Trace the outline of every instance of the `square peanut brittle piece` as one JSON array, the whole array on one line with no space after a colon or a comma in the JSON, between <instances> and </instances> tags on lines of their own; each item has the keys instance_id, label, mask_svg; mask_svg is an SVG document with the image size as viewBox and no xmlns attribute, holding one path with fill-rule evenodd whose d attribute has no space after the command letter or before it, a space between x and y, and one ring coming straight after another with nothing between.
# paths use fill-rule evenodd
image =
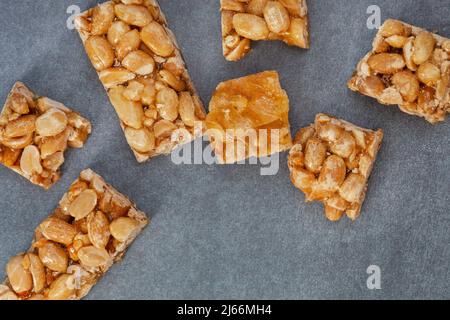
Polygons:
<instances>
[{"instance_id":1,"label":"square peanut brittle piece","mask_svg":"<svg viewBox=\"0 0 450 320\"><path fill-rule=\"evenodd\" d=\"M348 86L352 90L377 99L380 103L388 105L398 105L403 112L422 117L431 123L444 121L448 112L450 112L450 40L417 27L395 20L387 20L380 29L373 43L373 49L360 62L354 75L349 81Z\"/></svg>"},{"instance_id":2,"label":"square peanut brittle piece","mask_svg":"<svg viewBox=\"0 0 450 320\"><path fill-rule=\"evenodd\" d=\"M309 48L309 38L307 8L306 0L280 0L276 1L260 0L221 0L222 36L223 54L228 61L236 61L241 59L250 51L251 41L266 40L280 40L290 45L302 48Z\"/></svg>"},{"instance_id":3,"label":"square peanut brittle piece","mask_svg":"<svg viewBox=\"0 0 450 320\"><path fill-rule=\"evenodd\" d=\"M368 182L377 154L382 142L383 136L382 130L374 131L358 127L345 121L336 119L320 113L316 118L314 124L300 130L297 134L288 159L288 166L291 173L291 180L296 187L306 194L306 201L321 201L324 205L327 218L332 221L338 221L345 213L350 219L355 220L359 217L362 205L365 198Z\"/></svg>"},{"instance_id":4,"label":"square peanut brittle piece","mask_svg":"<svg viewBox=\"0 0 450 320\"><path fill-rule=\"evenodd\" d=\"M220 163L233 163L244 160L250 157L263 157L289 149L292 144L288 114L289 110L289 100L287 94L281 87L277 71L267 71L261 73L223 82L219 84L214 93L209 106L209 113L206 119L207 134L210 140L216 156Z\"/></svg>"},{"instance_id":5,"label":"square peanut brittle piece","mask_svg":"<svg viewBox=\"0 0 450 320\"><path fill-rule=\"evenodd\" d=\"M86 296L99 279L110 269L113 264L121 259L128 248L142 230L148 223L148 219L144 213L138 210L130 200L105 182L102 178L91 170L87 169L81 173L79 178L72 184L68 191L63 197L57 209L36 228L34 240L28 252L20 254L10 259L6 267L7 280L0 287L0 300L12 299L33 300L78 300Z\"/></svg>"},{"instance_id":6,"label":"square peanut brittle piece","mask_svg":"<svg viewBox=\"0 0 450 320\"><path fill-rule=\"evenodd\" d=\"M7 99L0 117L0 163L11 169L35 184L47 189L60 179L60 168L64 161L64 153L68 147L82 148L91 131L91 125L89 121L60 103L45 97L38 97L21 82L16 82Z\"/></svg>"},{"instance_id":7,"label":"square peanut brittle piece","mask_svg":"<svg viewBox=\"0 0 450 320\"><path fill-rule=\"evenodd\" d=\"M202 103L190 78L173 33L168 28L166 19L156 0L146 0L120 1L116 0L101 4L81 14L76 20L76 27L84 45L88 56L108 94L111 102L118 116L127 141L139 163L159 155L169 154L176 148L202 135L201 130L195 130L195 123L204 120L205 114Z\"/></svg>"}]
</instances>

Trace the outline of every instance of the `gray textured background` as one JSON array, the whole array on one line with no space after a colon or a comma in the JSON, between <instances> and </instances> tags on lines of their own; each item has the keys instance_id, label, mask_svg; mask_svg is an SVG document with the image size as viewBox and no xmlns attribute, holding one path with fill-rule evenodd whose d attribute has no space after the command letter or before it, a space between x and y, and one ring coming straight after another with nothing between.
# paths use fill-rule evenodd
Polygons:
<instances>
[{"instance_id":1,"label":"gray textured background","mask_svg":"<svg viewBox=\"0 0 450 320\"><path fill-rule=\"evenodd\" d=\"M280 42L256 43L250 56L238 63L226 63L221 53L219 3L214 0L161 0L161 5L184 53L192 77L206 105L216 85L221 81L268 69L277 69L291 100L290 120L293 132L313 121L316 113L325 112L369 128L384 128L385 139L373 174L361 218L354 223L345 218L339 223L326 222L321 204L306 205L302 194L290 184L285 154L281 155L281 171L275 176L261 177L258 166L173 165L169 157L160 157L142 165L138 165L127 144L102 86L86 55L76 32L66 28L66 8L73 3L84 10L100 1L0 0L1 105L15 80L23 81L39 94L61 101L88 117L93 122L93 133L84 150L68 151L62 180L47 193L4 167L0 167L0 279L9 257L28 248L34 228L54 209L64 192L82 169L90 167L131 198L154 219L152 223L132 246L123 262L115 266L91 292L89 299L294 298L382 298L450 298L450 185L450 120L434 127L421 119L403 114L397 108L382 107L372 100L349 91L345 86L358 60L369 50L375 31L366 27L367 7L372 4L380 5L383 20L392 16L450 37L450 0L419 1L319 0L309 1L312 41L310 51L289 47ZM382 268L382 290L371 291L366 288L366 268L374 263Z\"/></svg>"}]
</instances>

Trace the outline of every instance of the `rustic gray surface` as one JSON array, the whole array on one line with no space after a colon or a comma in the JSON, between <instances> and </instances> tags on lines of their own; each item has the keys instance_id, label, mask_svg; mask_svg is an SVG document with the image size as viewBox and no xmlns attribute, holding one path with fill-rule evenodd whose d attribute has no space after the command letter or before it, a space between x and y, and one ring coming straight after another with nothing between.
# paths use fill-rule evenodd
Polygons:
<instances>
[{"instance_id":1,"label":"rustic gray surface","mask_svg":"<svg viewBox=\"0 0 450 320\"><path fill-rule=\"evenodd\" d=\"M0 167L0 278L9 257L28 248L34 229L42 219L54 209L64 192L82 169L91 167L113 185L136 201L139 207L153 218L152 223L133 245L122 262L114 267L91 292L89 299L223 299L374 298L450 298L450 185L450 120L434 127L421 119L403 114L397 108L382 107L373 100L348 91L346 84L358 60L369 50L375 31L366 27L367 9L370 4L379 4L383 20L392 16L450 37L450 0L415 1L323 0L309 1L312 39L312 48L308 51L289 47L279 42L258 43L251 54L240 63L227 63L222 56L220 38L220 21L218 0L160 0L186 59L193 79L206 104L219 81L270 69L278 70L291 100L290 123L294 132L313 121L315 113L326 112L368 128L384 128L385 140L375 167L361 218L353 224L347 218L336 224L325 220L321 204L304 204L304 196L291 185L284 153L278 175L261 177L258 166L173 165L169 157L161 157L139 166L126 143L115 114L75 31L66 28L66 8L73 4L85 9L100 1L2 0L0 6L1 105L15 80L23 81L38 93L63 102L89 118L93 124L93 133L84 150L69 151L61 181L48 192L36 187L4 167ZM366 286L368 265L379 265L382 272L382 290L370 291Z\"/></svg>"}]
</instances>

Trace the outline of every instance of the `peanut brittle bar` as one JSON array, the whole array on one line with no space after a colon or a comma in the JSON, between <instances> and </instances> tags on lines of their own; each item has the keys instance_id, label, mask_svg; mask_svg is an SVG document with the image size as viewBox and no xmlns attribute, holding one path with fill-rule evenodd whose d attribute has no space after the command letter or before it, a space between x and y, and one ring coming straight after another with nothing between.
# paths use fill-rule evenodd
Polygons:
<instances>
[{"instance_id":1,"label":"peanut brittle bar","mask_svg":"<svg viewBox=\"0 0 450 320\"><path fill-rule=\"evenodd\" d=\"M118 116L127 141L139 163L159 155L168 154L177 147L194 139L202 134L201 130L195 130L195 123L203 120L205 116L203 106L188 73L174 35L168 27L166 19L156 0L116 0L101 4L81 14L76 20L76 26L89 58L97 72L100 80L107 91L111 102Z\"/></svg>"},{"instance_id":2,"label":"peanut brittle bar","mask_svg":"<svg viewBox=\"0 0 450 320\"><path fill-rule=\"evenodd\" d=\"M60 103L45 97L38 97L21 82L16 82L7 99L0 117L0 163L11 169L35 184L47 189L60 179L60 168L64 161L64 153L68 147L82 148L91 131L91 125L89 121Z\"/></svg>"},{"instance_id":3,"label":"peanut brittle bar","mask_svg":"<svg viewBox=\"0 0 450 320\"><path fill-rule=\"evenodd\" d=\"M306 201L320 201L324 204L326 217L332 221L339 221L345 212L350 219L355 220L359 217L362 205L365 198L368 182L377 154L382 142L383 136L382 130L374 131L358 127L345 121L336 119L320 113L316 118L314 124L299 131L296 136L288 158L288 166L291 173L292 184L306 194Z\"/></svg>"},{"instance_id":4,"label":"peanut brittle bar","mask_svg":"<svg viewBox=\"0 0 450 320\"><path fill-rule=\"evenodd\" d=\"M289 120L288 116L289 110L289 100L287 94L281 87L277 71L268 71L224 82L218 85L210 102L209 111L205 122L208 136L219 163L234 163L252 157L263 157L289 149L292 145Z\"/></svg>"},{"instance_id":5,"label":"peanut brittle bar","mask_svg":"<svg viewBox=\"0 0 450 320\"><path fill-rule=\"evenodd\" d=\"M221 0L222 36L223 54L228 61L236 61L241 59L251 50L251 41L268 40L280 40L290 45L302 48L309 48L309 38L307 8L306 0L280 0L276 1L260 0Z\"/></svg>"},{"instance_id":6,"label":"peanut brittle bar","mask_svg":"<svg viewBox=\"0 0 450 320\"><path fill-rule=\"evenodd\" d=\"M377 99L380 103L388 105L398 105L403 112L422 117L431 123L444 121L447 113L450 112L450 40L417 27L395 20L387 20L381 28L375 38L372 51L368 53L358 65L355 73L348 83L349 89Z\"/></svg>"},{"instance_id":7,"label":"peanut brittle bar","mask_svg":"<svg viewBox=\"0 0 450 320\"><path fill-rule=\"evenodd\" d=\"M109 185L98 175L88 168L81 173L79 178L72 184L68 191L63 197L57 209L46 219L41 223L35 231L35 237L28 252L12 257L6 267L7 279L0 288L0 300L12 299L31 300L78 300L86 296L99 279L110 269L113 264L121 259L130 245L148 223L146 215L137 209L135 205L126 197Z\"/></svg>"}]
</instances>

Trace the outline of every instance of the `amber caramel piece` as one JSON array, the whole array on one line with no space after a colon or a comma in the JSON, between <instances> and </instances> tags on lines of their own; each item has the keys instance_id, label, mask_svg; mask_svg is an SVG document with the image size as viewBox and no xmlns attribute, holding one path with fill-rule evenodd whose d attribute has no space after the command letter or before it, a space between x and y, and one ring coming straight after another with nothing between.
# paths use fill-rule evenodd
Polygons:
<instances>
[{"instance_id":1,"label":"amber caramel piece","mask_svg":"<svg viewBox=\"0 0 450 320\"><path fill-rule=\"evenodd\" d=\"M21 82L16 82L10 93L0 116L0 163L4 165L27 179L32 183L48 189L60 179L60 168L64 162L64 153L69 147L81 149L91 132L91 123L82 116L60 103L45 97L38 97Z\"/></svg>"},{"instance_id":2,"label":"amber caramel piece","mask_svg":"<svg viewBox=\"0 0 450 320\"><path fill-rule=\"evenodd\" d=\"M6 266L6 280L0 287L0 300L79 300L86 296L92 288L109 269L115 263L121 260L128 248L149 222L144 212L138 210L133 202L104 181L100 176L88 168L82 171L78 179L72 184L54 212L48 217L35 229L34 238L28 252L20 254L10 259Z\"/></svg>"},{"instance_id":3,"label":"amber caramel piece","mask_svg":"<svg viewBox=\"0 0 450 320\"><path fill-rule=\"evenodd\" d=\"M368 182L377 154L382 142L383 136L382 130L374 131L358 127L345 121L336 119L320 113L316 118L314 124L299 131L296 136L288 158L288 166L291 173L292 183L305 194L307 201L320 201L324 204L326 217L332 221L340 220L344 213L352 220L356 220L359 216L365 198Z\"/></svg>"},{"instance_id":4,"label":"amber caramel piece","mask_svg":"<svg viewBox=\"0 0 450 320\"><path fill-rule=\"evenodd\" d=\"M277 0L273 1L263 0L220 0L221 10L223 55L229 61L236 61L241 59L251 50L251 41L272 40L280 40L291 46L296 46L302 48L309 48L308 12L306 0Z\"/></svg>"},{"instance_id":5,"label":"amber caramel piece","mask_svg":"<svg viewBox=\"0 0 450 320\"><path fill-rule=\"evenodd\" d=\"M277 71L267 71L261 73L227 81L219 84L214 93L209 106L210 111L206 119L207 132L216 155L220 163L233 163L251 157L263 157L289 149L292 144L288 115L289 111L289 100L287 94L281 87Z\"/></svg>"},{"instance_id":6,"label":"amber caramel piece","mask_svg":"<svg viewBox=\"0 0 450 320\"><path fill-rule=\"evenodd\" d=\"M425 118L429 123L443 122L450 111L450 40L422 29L397 20L390 20L385 22L373 41L373 48L359 63L355 73L348 83L350 89L378 100L381 104L390 105L398 105L403 112Z\"/></svg>"}]
</instances>

